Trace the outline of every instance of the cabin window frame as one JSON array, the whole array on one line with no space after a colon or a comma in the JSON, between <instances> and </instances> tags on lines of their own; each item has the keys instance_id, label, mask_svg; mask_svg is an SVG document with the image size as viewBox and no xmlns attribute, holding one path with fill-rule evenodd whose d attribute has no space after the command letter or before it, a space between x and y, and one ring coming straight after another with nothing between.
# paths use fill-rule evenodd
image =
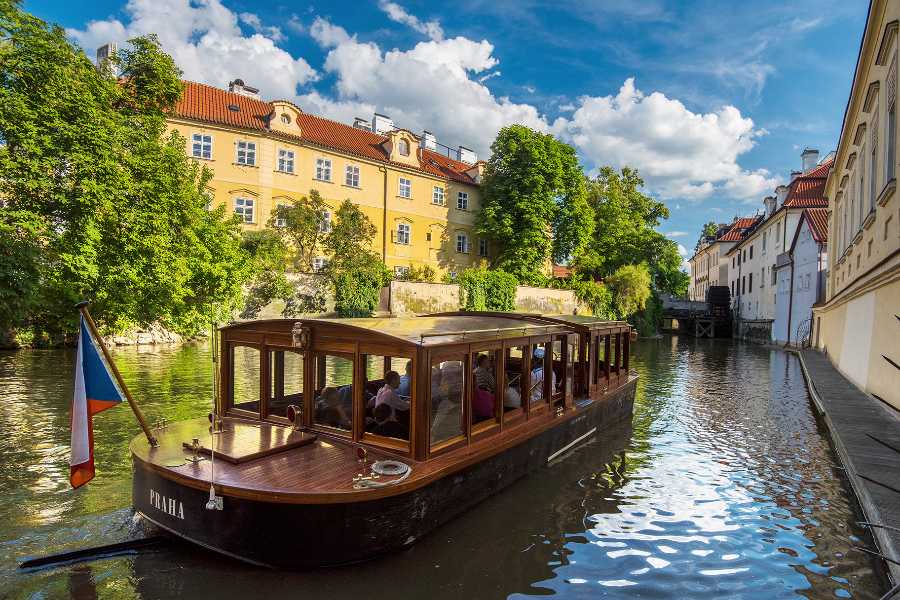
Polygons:
<instances>
[{"instance_id":1,"label":"cabin window frame","mask_svg":"<svg viewBox=\"0 0 900 600\"><path fill-rule=\"evenodd\" d=\"M265 369L265 380L261 389L266 391L260 396L260 420L286 425L290 424L286 416L281 416L270 413L270 394L274 375L270 370L270 366L274 366L269 362L268 354L276 352L289 352L300 355L303 360L302 400L297 404L301 409L301 422L304 427L308 427L311 422L311 415L306 406L306 401L310 394L308 387L309 379L309 350L277 343L266 343L262 351L267 355L264 361Z\"/></svg>"},{"instance_id":2,"label":"cabin window frame","mask_svg":"<svg viewBox=\"0 0 900 600\"><path fill-rule=\"evenodd\" d=\"M494 367L493 371L494 383L493 397L494 401L494 417L478 423L474 423L474 391L470 391L469 401L472 406L468 423L470 444L500 433L504 419L503 401L504 381L498 382L498 373L502 373L505 366L505 353L502 344L495 340L489 342L474 343L469 346L469 353L471 366L469 381L469 385L473 387L472 376L475 366L474 358L476 354L494 352Z\"/></svg>"},{"instance_id":3,"label":"cabin window frame","mask_svg":"<svg viewBox=\"0 0 900 600\"><path fill-rule=\"evenodd\" d=\"M413 349L367 343L360 343L357 355L357 366L355 370L354 379L353 414L352 421L354 432L353 440L376 448L411 457L415 447L416 425L417 380L416 373L418 357ZM365 431L365 397L360 386L355 385L357 381L361 382L366 373L366 366L363 356L378 356L391 359L390 364L385 364L382 374L382 380L391 369L403 376L405 360L412 360L410 391L409 440L379 436ZM395 366L394 360L403 361ZM355 434L358 428L359 435Z\"/></svg>"},{"instance_id":4,"label":"cabin window frame","mask_svg":"<svg viewBox=\"0 0 900 600\"><path fill-rule=\"evenodd\" d=\"M221 351L224 359L222 367L224 382L222 398L222 406L219 412L225 414L222 416L256 420L262 420L262 400L265 394L262 390L267 390L268 383L266 374L267 366L264 362L265 352L265 346L262 340L256 341L237 339L226 339ZM248 347L257 351L259 359L258 367L259 387L257 391L257 400L259 408L257 412L234 407L234 359L233 350L237 347Z\"/></svg>"},{"instance_id":5,"label":"cabin window frame","mask_svg":"<svg viewBox=\"0 0 900 600\"><path fill-rule=\"evenodd\" d=\"M529 364L528 373L528 397L526 413L528 420L545 417L549 410L552 400L551 385L552 387L552 375L549 377L545 376L548 372L552 373L552 343L554 335L544 335L540 336L535 336L528 339L529 352L528 357ZM530 365L533 354L537 347L543 347L544 351L543 366L545 375L541 383L543 390L542 398L535 401L531 400L532 387L531 376L532 369Z\"/></svg>"},{"instance_id":6,"label":"cabin window frame","mask_svg":"<svg viewBox=\"0 0 900 600\"><path fill-rule=\"evenodd\" d=\"M432 412L428 404L432 403L430 374L435 362L458 361L463 363L463 375L471 371L471 356L468 344L455 344L440 348L436 348L427 353L426 365L429 378L427 386L428 394L424 404L427 409L427 416L421 421L425 424L424 439L424 446L426 450L426 457L430 459L448 453L465 446L469 443L469 431L470 427L466 426L471 417L469 413L471 409L471 377L462 379L470 382L462 387L464 395L461 412L462 435L452 437L435 443L431 443ZM468 391L468 397L464 394Z\"/></svg>"},{"instance_id":7,"label":"cabin window frame","mask_svg":"<svg viewBox=\"0 0 900 600\"><path fill-rule=\"evenodd\" d=\"M305 385L306 393L304 399L304 426L318 434L334 435L337 439L356 441L358 438L356 422L358 409L359 388L356 375L359 361L359 355L357 351L314 348L309 351L305 367L306 376L308 381ZM320 392L326 388L324 368L321 376L322 386L318 387L320 376L318 369L319 357L325 358L329 356L349 360L353 363L351 367L351 382L354 391L353 410L350 418L351 430L345 430L315 422L315 401L318 396L316 389Z\"/></svg>"},{"instance_id":8,"label":"cabin window frame","mask_svg":"<svg viewBox=\"0 0 900 600\"><path fill-rule=\"evenodd\" d=\"M517 425L519 421L524 421L526 417L526 406L527 402L523 400L523 390L527 388L530 389L530 369L521 369L520 366L519 383L520 407L507 411L504 406L503 411L502 420L504 429L513 426ZM513 338L503 342L503 373L505 377L508 369L507 364L508 355L511 350L521 348L530 348L530 343L529 338ZM505 379L502 385L505 394ZM523 352L523 364L525 355Z\"/></svg>"}]
</instances>

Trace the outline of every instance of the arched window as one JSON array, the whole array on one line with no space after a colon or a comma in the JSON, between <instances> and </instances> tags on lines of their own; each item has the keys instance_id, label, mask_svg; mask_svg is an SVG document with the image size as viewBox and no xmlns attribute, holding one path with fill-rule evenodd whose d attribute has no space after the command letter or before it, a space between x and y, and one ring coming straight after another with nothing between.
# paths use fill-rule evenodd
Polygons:
<instances>
[{"instance_id":1,"label":"arched window","mask_svg":"<svg viewBox=\"0 0 900 600\"><path fill-rule=\"evenodd\" d=\"M409 156L409 143L405 140L400 140L398 146L399 151L401 155L405 156Z\"/></svg>"}]
</instances>

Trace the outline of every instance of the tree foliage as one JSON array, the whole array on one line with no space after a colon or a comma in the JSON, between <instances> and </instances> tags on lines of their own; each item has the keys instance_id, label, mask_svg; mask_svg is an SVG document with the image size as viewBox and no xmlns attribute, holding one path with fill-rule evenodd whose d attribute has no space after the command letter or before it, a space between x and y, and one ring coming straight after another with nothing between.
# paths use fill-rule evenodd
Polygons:
<instances>
[{"instance_id":1,"label":"tree foliage","mask_svg":"<svg viewBox=\"0 0 900 600\"><path fill-rule=\"evenodd\" d=\"M595 224L592 237L583 252L570 264L576 272L576 278L587 281L605 280L624 266L645 263L658 289L680 295L687 291L689 276L681 270L682 260L676 243L653 229L670 216L664 203L656 201L640 192L643 182L636 171L625 166L619 174L610 167L603 167L596 178L587 182L587 201L595 216Z\"/></svg>"},{"instance_id":2,"label":"tree foliage","mask_svg":"<svg viewBox=\"0 0 900 600\"><path fill-rule=\"evenodd\" d=\"M606 278L606 282L614 293L614 308L617 318L628 318L643 308L651 294L651 283L650 274L646 264L636 265L626 265L621 267L612 275Z\"/></svg>"},{"instance_id":3,"label":"tree foliage","mask_svg":"<svg viewBox=\"0 0 900 600\"><path fill-rule=\"evenodd\" d=\"M696 251L705 238L714 236L718 230L718 225L714 221L710 221L704 225L702 230L701 235L696 244L694 250Z\"/></svg>"},{"instance_id":4,"label":"tree foliage","mask_svg":"<svg viewBox=\"0 0 900 600\"><path fill-rule=\"evenodd\" d=\"M359 208L349 200L345 200L336 213L334 223L322 242L330 260L320 271L325 277L325 283L335 298L335 307L342 317L371 317L378 306L380 289L390 281L392 275L377 253L371 250L372 241L378 229Z\"/></svg>"},{"instance_id":5,"label":"tree foliage","mask_svg":"<svg viewBox=\"0 0 900 600\"><path fill-rule=\"evenodd\" d=\"M510 312L516 309L517 280L514 276L500 269L489 269L485 261L478 266L464 271L456 278L456 283L460 284L465 296L465 311L501 311Z\"/></svg>"},{"instance_id":6,"label":"tree foliage","mask_svg":"<svg viewBox=\"0 0 900 600\"><path fill-rule=\"evenodd\" d=\"M208 210L204 191L212 173L186 157L186 140L174 131L166 133L166 120L182 92L180 72L152 35L130 40L133 49L124 51L116 62L123 77L119 81L96 69L89 58L67 40L63 30L20 11L17 2L0 2L0 37L10 41L0 46L0 192L0 220L9 253L0 263L0 297L18 300L0 315L0 326L52 333L75 330L78 316L72 304L89 297L98 321L108 331L158 321L180 332L194 332L208 322L210 303L217 303L221 314L229 313L239 302L242 285L251 278L260 264L241 247L241 231L237 220L222 209ZM7 261L14 256L18 264L11 270Z\"/></svg>"},{"instance_id":7,"label":"tree foliage","mask_svg":"<svg viewBox=\"0 0 900 600\"><path fill-rule=\"evenodd\" d=\"M279 235L284 243L293 248L297 254L296 262L300 271L307 272L313 272L313 262L317 245L324 239L328 224L326 212L327 206L316 189L311 189L308 196L303 196L300 200L292 199L290 204L278 204L267 225Z\"/></svg>"},{"instance_id":8,"label":"tree foliage","mask_svg":"<svg viewBox=\"0 0 900 600\"><path fill-rule=\"evenodd\" d=\"M476 216L476 230L481 237L489 239L494 257L492 266L514 275L519 283L532 285L546 283L546 277L543 273L551 259L560 262L580 252L590 238L594 222L592 212L585 198L585 179L575 151L571 146L521 125L514 125L501 129L492 145L492 155L487 165L481 187L482 208Z\"/></svg>"}]
</instances>

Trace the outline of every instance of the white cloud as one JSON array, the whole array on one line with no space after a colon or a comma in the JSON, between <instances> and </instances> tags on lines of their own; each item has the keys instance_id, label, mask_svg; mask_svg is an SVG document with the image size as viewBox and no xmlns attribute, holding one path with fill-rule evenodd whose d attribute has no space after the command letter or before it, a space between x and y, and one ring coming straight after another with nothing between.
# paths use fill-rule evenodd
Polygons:
<instances>
[{"instance_id":1,"label":"white cloud","mask_svg":"<svg viewBox=\"0 0 900 600\"><path fill-rule=\"evenodd\" d=\"M678 243L678 253L683 256L687 255L688 253L687 249L682 245Z\"/></svg>"},{"instance_id":2,"label":"white cloud","mask_svg":"<svg viewBox=\"0 0 900 600\"><path fill-rule=\"evenodd\" d=\"M379 8L386 13L391 20L411 27L415 30L426 35L436 41L440 41L444 39L444 32L437 21L424 22L406 12L404 8L395 3L384 0L379 0Z\"/></svg>"},{"instance_id":3,"label":"white cloud","mask_svg":"<svg viewBox=\"0 0 900 600\"><path fill-rule=\"evenodd\" d=\"M304 32L305 28L299 18L297 14L292 14L290 20L286 23L286 27L296 33L300 34Z\"/></svg>"},{"instance_id":4,"label":"white cloud","mask_svg":"<svg viewBox=\"0 0 900 600\"><path fill-rule=\"evenodd\" d=\"M242 22L249 26L255 31L267 37L276 43L282 41L286 38L278 27L272 26L267 26L263 25L260 19L257 15L249 13L242 13L238 16Z\"/></svg>"},{"instance_id":5,"label":"white cloud","mask_svg":"<svg viewBox=\"0 0 900 600\"><path fill-rule=\"evenodd\" d=\"M670 232L665 234L666 237L677 237L681 236L688 235L688 232L680 231L673 231L675 232Z\"/></svg>"},{"instance_id":6,"label":"white cloud","mask_svg":"<svg viewBox=\"0 0 900 600\"><path fill-rule=\"evenodd\" d=\"M536 88L533 86L529 85L526 85L522 86L523 89L532 94L536 91Z\"/></svg>"},{"instance_id":7,"label":"white cloud","mask_svg":"<svg viewBox=\"0 0 900 600\"><path fill-rule=\"evenodd\" d=\"M123 11L130 17L127 25L115 19L89 22L83 30L67 29L66 34L91 55L94 49L109 42L116 42L123 47L129 38L155 32L163 48L183 71L185 79L225 88L230 80L240 76L250 85L260 88L263 95L268 98L290 99L297 95L297 87L317 79L317 72L302 58L295 59L287 52L278 48L272 38L258 32L245 38L238 25L239 16L224 7L216 0L129 0Z\"/></svg>"},{"instance_id":8,"label":"white cloud","mask_svg":"<svg viewBox=\"0 0 900 600\"><path fill-rule=\"evenodd\" d=\"M633 79L627 79L616 96L580 97L580 105L570 119L560 118L553 125L553 131L574 144L596 165L608 165L618 168L625 166L638 167L649 189L664 199L683 198L696 202L722 191L739 199L759 197L760 187L771 189L777 185L777 180L766 177L767 171L747 172L737 164L737 157L755 146L754 139L765 132L755 128L751 119L742 117L736 108L727 105L712 114L693 114L679 101L656 92L646 96L635 87Z\"/></svg>"},{"instance_id":9,"label":"white cloud","mask_svg":"<svg viewBox=\"0 0 900 600\"><path fill-rule=\"evenodd\" d=\"M392 18L413 27L424 27L432 38L409 49L384 51L375 42L361 42L342 27L316 17L309 27L310 35L327 53L320 70L334 75L334 87L329 90L302 90L301 86L319 79L319 73L302 58L295 58L274 44L282 31L265 27L254 14L237 14L222 6L219 0L130 0L123 11L129 18L125 24L115 19L89 22L83 30L69 29L67 34L90 51L110 41L121 43L132 36L156 32L165 51L171 54L188 79L224 88L236 76L261 90L262 98L290 100L313 113L347 123L376 111L390 115L398 126L414 131L433 130L441 143L454 147L459 144L475 149L480 158L488 158L491 142L502 127L517 123L554 135L576 146L583 163L594 169L603 165L638 168L649 193L663 199L683 198L694 204L714 196L756 201L779 183L767 170L747 171L738 165L737 158L754 146L756 138L767 133L730 105L707 114L693 114L680 101L656 92L646 95L635 87L633 78L626 80L616 96L584 96L559 108L568 114L552 123L534 105L492 95L485 82L499 73L492 43L459 37L443 40L443 32L407 14L399 5L382 0L380 6ZM304 26L294 14L285 26L294 31ZM241 33L240 21L259 31L247 38Z\"/></svg>"}]
</instances>

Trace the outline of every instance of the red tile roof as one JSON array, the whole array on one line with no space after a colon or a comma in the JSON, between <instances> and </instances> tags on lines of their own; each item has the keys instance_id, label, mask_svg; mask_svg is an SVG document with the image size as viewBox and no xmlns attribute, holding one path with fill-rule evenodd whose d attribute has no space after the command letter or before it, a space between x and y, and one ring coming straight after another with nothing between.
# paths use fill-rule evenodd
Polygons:
<instances>
[{"instance_id":1,"label":"red tile roof","mask_svg":"<svg viewBox=\"0 0 900 600\"><path fill-rule=\"evenodd\" d=\"M828 172L834 161L832 160L804 174L799 176L792 182L783 206L790 208L801 207L828 207L828 199L824 196L825 182Z\"/></svg>"},{"instance_id":2,"label":"red tile roof","mask_svg":"<svg viewBox=\"0 0 900 600\"><path fill-rule=\"evenodd\" d=\"M827 218L828 208L807 208L803 213L810 225L813 237L817 242L822 243L827 242Z\"/></svg>"},{"instance_id":3,"label":"red tile roof","mask_svg":"<svg viewBox=\"0 0 900 600\"><path fill-rule=\"evenodd\" d=\"M202 84L186 81L182 99L176 106L177 115L187 119L267 132L269 115L275 110L273 104ZM404 163L391 162L382 145L388 138L377 134L307 113L301 113L297 120L302 133L302 141L319 146L387 163L408 167ZM465 172L474 166L441 155L434 151L418 148L419 170L441 177L476 186L474 179ZM294 136L272 130L271 134L298 139ZM229 105L238 106L240 111L229 110Z\"/></svg>"},{"instance_id":4,"label":"red tile roof","mask_svg":"<svg viewBox=\"0 0 900 600\"><path fill-rule=\"evenodd\" d=\"M552 270L552 276L557 278L570 279L572 276L572 272L568 267L561 265L553 265Z\"/></svg>"},{"instance_id":5,"label":"red tile roof","mask_svg":"<svg viewBox=\"0 0 900 600\"><path fill-rule=\"evenodd\" d=\"M726 233L718 238L718 241L740 241L743 237L744 232L749 229L763 218L760 216L753 216L755 217L740 218L735 220L729 227Z\"/></svg>"}]
</instances>

